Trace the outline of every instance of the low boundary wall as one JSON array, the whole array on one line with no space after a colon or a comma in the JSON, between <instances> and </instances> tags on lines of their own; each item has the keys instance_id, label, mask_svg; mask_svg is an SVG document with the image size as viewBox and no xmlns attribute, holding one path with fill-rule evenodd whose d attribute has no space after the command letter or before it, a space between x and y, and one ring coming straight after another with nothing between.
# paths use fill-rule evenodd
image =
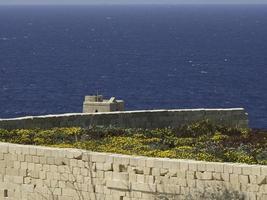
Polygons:
<instances>
[{"instance_id":1,"label":"low boundary wall","mask_svg":"<svg viewBox=\"0 0 267 200\"><path fill-rule=\"evenodd\" d=\"M234 108L232 109L196 109L162 110L127 111L119 112L95 113L87 113L52 115L30 117L26 117L10 119L0 119L0 128L5 129L35 128L39 128L66 127L77 126L85 128L91 126L112 126L126 128L154 128L173 127L177 127L181 125L190 124L197 121L208 119L217 124L233 127L248 128L248 115L243 108Z\"/></svg>"},{"instance_id":2,"label":"low boundary wall","mask_svg":"<svg viewBox=\"0 0 267 200\"><path fill-rule=\"evenodd\" d=\"M34 146L20 145L4 143L0 143L0 199L19 200L93 200L153 200L162 199L166 200L195 199L244 199L250 199L267 200L267 166L226 163L218 163L184 160L152 158L93 152L75 149L63 149Z\"/></svg>"}]
</instances>

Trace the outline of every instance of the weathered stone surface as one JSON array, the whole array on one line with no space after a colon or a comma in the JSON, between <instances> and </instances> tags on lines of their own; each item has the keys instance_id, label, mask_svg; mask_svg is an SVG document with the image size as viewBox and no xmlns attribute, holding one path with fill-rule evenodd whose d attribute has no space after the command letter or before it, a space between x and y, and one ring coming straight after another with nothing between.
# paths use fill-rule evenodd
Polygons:
<instances>
[{"instance_id":1,"label":"weathered stone surface","mask_svg":"<svg viewBox=\"0 0 267 200\"><path fill-rule=\"evenodd\" d=\"M221 191L226 190L233 192L242 193L248 199L261 199L267 197L267 170L266 166L225 163L202 162L189 160L181 160L158 158L151 158L136 156L131 156L83 151L75 149L61 149L0 143L0 185L2 196L7 195L8 199L24 200L39 199L55 199L68 200L93 199L97 200L108 199L123 199L140 200L153 199L164 196L172 198L185 199L190 195L198 200L198 194L206 190L214 192L220 187ZM21 159L22 156L25 160Z\"/></svg>"},{"instance_id":2,"label":"weathered stone surface","mask_svg":"<svg viewBox=\"0 0 267 200\"><path fill-rule=\"evenodd\" d=\"M232 109L196 109L154 110L132 111L97 113L87 113L53 115L30 117L26 117L10 119L0 119L0 128L9 129L34 128L41 128L45 129L55 127L71 127L75 126L84 127L89 127L90 125L113 126L125 128L152 128L177 127L181 125L190 124L197 121L208 119L213 122L222 125L233 127L248 128L248 118L247 114L243 108L234 108ZM30 155L41 155L34 150Z\"/></svg>"}]
</instances>

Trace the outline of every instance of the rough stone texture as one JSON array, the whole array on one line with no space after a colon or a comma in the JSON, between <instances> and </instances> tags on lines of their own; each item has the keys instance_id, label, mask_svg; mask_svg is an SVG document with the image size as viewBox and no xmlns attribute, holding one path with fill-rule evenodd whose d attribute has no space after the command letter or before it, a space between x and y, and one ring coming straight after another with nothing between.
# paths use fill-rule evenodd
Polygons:
<instances>
[{"instance_id":1,"label":"rough stone texture","mask_svg":"<svg viewBox=\"0 0 267 200\"><path fill-rule=\"evenodd\" d=\"M98 95L94 96L85 96L85 100L83 103L83 113L88 113L105 112L124 111L124 101L122 100L116 100L116 98L114 97L109 98L111 99L103 99L103 96L101 95Z\"/></svg>"},{"instance_id":2,"label":"rough stone texture","mask_svg":"<svg viewBox=\"0 0 267 200\"><path fill-rule=\"evenodd\" d=\"M207 190L214 196L206 196L205 199L219 197L216 199L225 199L221 192L227 190L232 194L244 195L245 199L260 199L265 200L267 196L267 166L226 163L218 163L184 160L152 158L93 152L75 149L63 149L33 146L11 144L7 143L0 143L0 199L19 200L84 200L102 200L106 199L115 200L172 199L199 199L200 194L207 194Z\"/></svg>"},{"instance_id":3,"label":"rough stone texture","mask_svg":"<svg viewBox=\"0 0 267 200\"><path fill-rule=\"evenodd\" d=\"M217 124L233 127L248 128L248 116L244 109L240 108L234 108L232 109L191 109L169 110L157 110L135 111L114 112L100 113L88 113L53 115L30 117L26 117L10 119L0 119L0 128L8 129L29 128L43 128L43 129L55 127L66 127L77 126L86 128L93 125L102 126L112 126L126 128L153 128L176 127L181 125L190 124L197 121L208 119Z\"/></svg>"}]
</instances>

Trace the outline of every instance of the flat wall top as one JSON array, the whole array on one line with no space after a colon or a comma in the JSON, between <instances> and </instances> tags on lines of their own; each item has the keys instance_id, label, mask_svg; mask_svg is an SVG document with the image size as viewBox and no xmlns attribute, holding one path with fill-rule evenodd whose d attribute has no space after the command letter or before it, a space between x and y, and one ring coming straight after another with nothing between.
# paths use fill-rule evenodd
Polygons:
<instances>
[{"instance_id":1,"label":"flat wall top","mask_svg":"<svg viewBox=\"0 0 267 200\"><path fill-rule=\"evenodd\" d=\"M29 116L14 118L5 118L1 119L0 117L0 121L9 121L13 120L30 119L42 118L61 117L79 116L83 116L100 115L108 115L132 113L151 113L170 112L181 112L200 111L240 111L245 112L245 109L243 108L212 108L208 109L204 108L198 108L194 109L169 109L151 110L142 110L124 111L107 112L95 113L74 113L56 114L45 115L35 116Z\"/></svg>"},{"instance_id":2,"label":"flat wall top","mask_svg":"<svg viewBox=\"0 0 267 200\"><path fill-rule=\"evenodd\" d=\"M208 165L227 165L236 166L240 168L243 167L259 167L264 168L264 171L267 172L267 165L254 165L242 163L220 162L214 162L202 161L186 159L176 159L164 158L150 157L142 156L128 155L111 153L99 152L90 151L81 149L67 148L60 148L50 147L40 146L28 145L16 144L0 142L0 152L8 152L13 153L34 152L45 152L44 150L49 151L45 154L50 155L61 156L69 158L74 158L80 157L79 154L87 153L88 154L96 156L101 157L105 156L115 158L130 158L128 159L134 158L144 160L152 160L164 162L172 161L173 162L181 163L181 162L190 164L197 163L204 163ZM37 151L30 151L30 149L34 149ZM23 149L25 149L28 151L23 151Z\"/></svg>"}]
</instances>

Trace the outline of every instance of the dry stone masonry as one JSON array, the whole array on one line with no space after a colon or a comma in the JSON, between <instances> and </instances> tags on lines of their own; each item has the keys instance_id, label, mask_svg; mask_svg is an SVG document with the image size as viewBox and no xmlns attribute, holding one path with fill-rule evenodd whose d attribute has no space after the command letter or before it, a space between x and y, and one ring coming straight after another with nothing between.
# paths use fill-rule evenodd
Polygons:
<instances>
[{"instance_id":1,"label":"dry stone masonry","mask_svg":"<svg viewBox=\"0 0 267 200\"><path fill-rule=\"evenodd\" d=\"M201 195L204 195L203 199L218 197L218 199L226 199L229 197L263 200L267 200L267 166L225 163L216 163L186 160L164 159L91 152L77 149L63 149L2 143L0 143L0 199L17 200L118 200L124 200L191 199L201 199Z\"/></svg>"},{"instance_id":2,"label":"dry stone masonry","mask_svg":"<svg viewBox=\"0 0 267 200\"><path fill-rule=\"evenodd\" d=\"M0 119L0 128L9 129L32 128L41 128L46 129L56 127L71 127L73 126L86 128L92 126L112 126L126 128L147 128L151 129L153 128L176 127L207 119L217 124L223 125L231 127L248 128L248 115L243 108L233 108L231 109L186 109L164 110L154 110L132 111L115 112L97 113L85 113L71 114L53 115L30 117L26 117L10 119Z\"/></svg>"}]
</instances>

